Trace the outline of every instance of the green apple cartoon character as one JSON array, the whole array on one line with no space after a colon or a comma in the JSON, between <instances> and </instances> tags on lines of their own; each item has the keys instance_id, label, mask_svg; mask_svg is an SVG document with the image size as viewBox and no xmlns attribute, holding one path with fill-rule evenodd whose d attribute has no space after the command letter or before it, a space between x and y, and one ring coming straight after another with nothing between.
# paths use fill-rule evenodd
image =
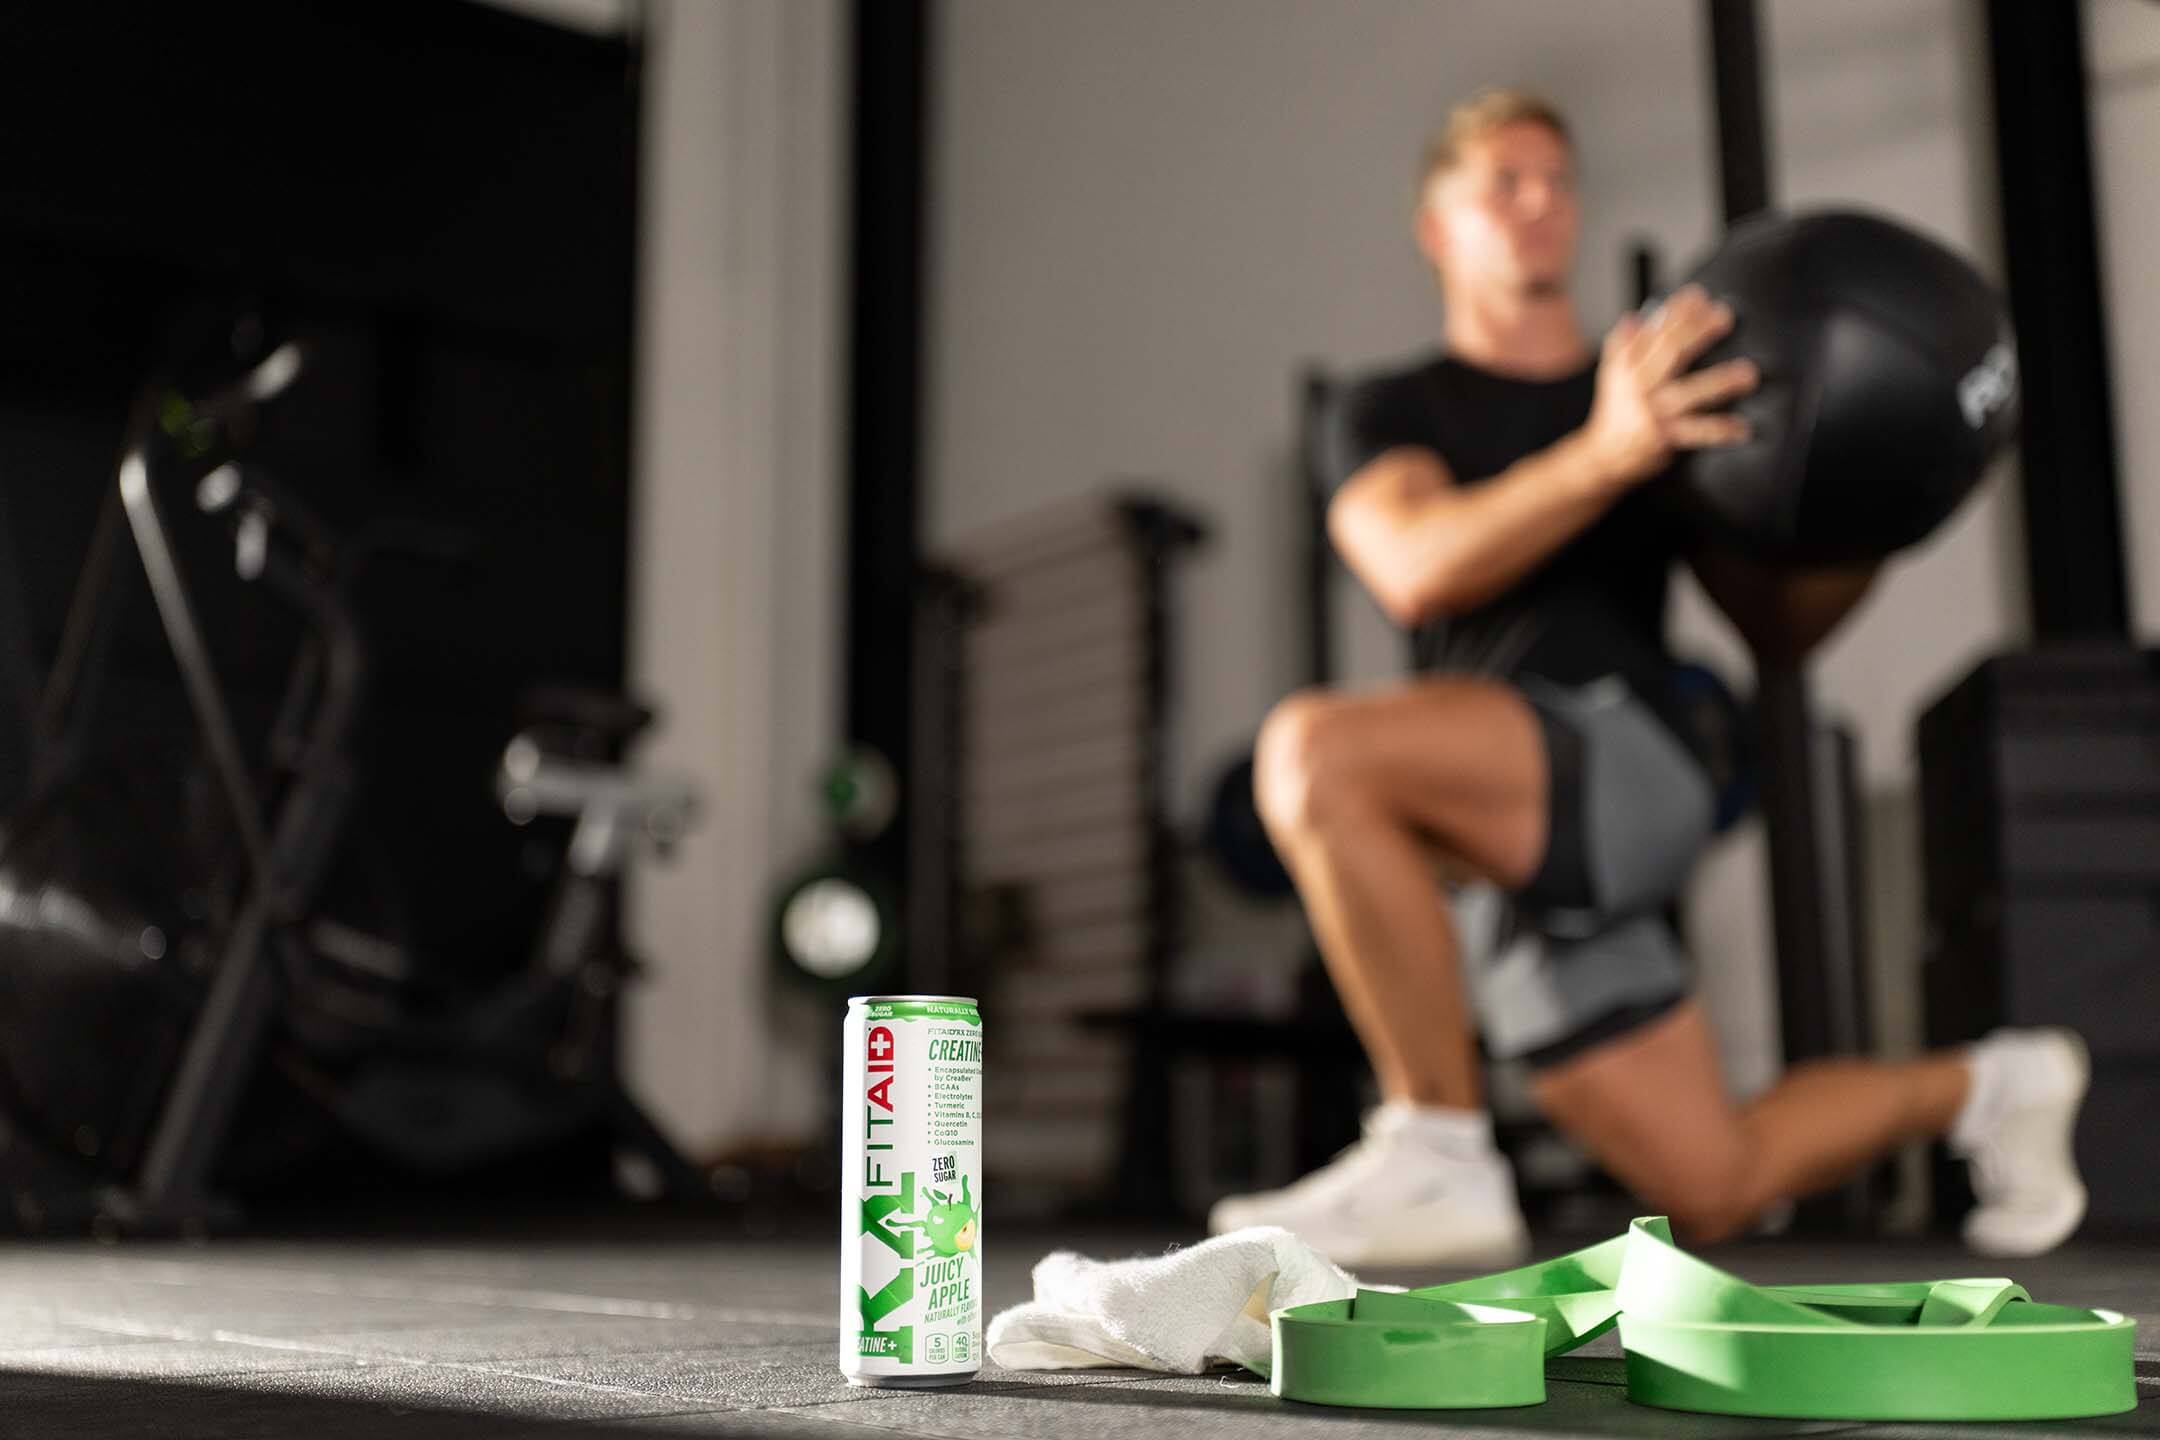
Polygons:
<instances>
[{"instance_id":1,"label":"green apple cartoon character","mask_svg":"<svg viewBox=\"0 0 2160 1440\"><path fill-rule=\"evenodd\" d=\"M972 1250L978 1237L978 1219L972 1198L969 1178L963 1175L960 1201L954 1202L947 1191L929 1190L925 1192L932 1205L919 1225L937 1253L942 1256L951 1256Z\"/></svg>"}]
</instances>

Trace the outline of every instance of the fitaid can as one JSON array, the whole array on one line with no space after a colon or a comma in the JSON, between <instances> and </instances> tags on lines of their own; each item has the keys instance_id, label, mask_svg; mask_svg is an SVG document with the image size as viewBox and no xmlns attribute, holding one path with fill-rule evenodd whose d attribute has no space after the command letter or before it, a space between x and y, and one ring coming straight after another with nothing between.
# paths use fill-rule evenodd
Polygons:
<instances>
[{"instance_id":1,"label":"fitaid can","mask_svg":"<svg viewBox=\"0 0 2160 1440\"><path fill-rule=\"evenodd\" d=\"M954 996L888 995L851 998L844 1029L840 1368L853 1385L923 1389L967 1383L982 1366L982 1189L981 1148L983 1024L975 999Z\"/></svg>"}]
</instances>

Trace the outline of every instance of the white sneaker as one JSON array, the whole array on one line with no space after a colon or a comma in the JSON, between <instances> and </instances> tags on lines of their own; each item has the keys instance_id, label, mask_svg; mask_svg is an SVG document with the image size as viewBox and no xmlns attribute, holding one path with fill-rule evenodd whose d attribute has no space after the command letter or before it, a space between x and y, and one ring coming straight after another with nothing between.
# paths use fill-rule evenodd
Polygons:
<instances>
[{"instance_id":1,"label":"white sneaker","mask_svg":"<svg viewBox=\"0 0 2160 1440\"><path fill-rule=\"evenodd\" d=\"M1209 1213L1211 1235L1256 1226L1282 1226L1341 1266L1452 1266L1494 1268L1521 1260L1530 1248L1508 1161L1492 1146L1489 1118L1479 1112L1447 1111L1390 1103L1367 1115L1362 1137L1325 1166L1282 1190L1222 1198Z\"/></svg>"},{"instance_id":2,"label":"white sneaker","mask_svg":"<svg viewBox=\"0 0 2160 1440\"><path fill-rule=\"evenodd\" d=\"M1964 1223L1963 1237L1972 1250L1992 1256L2022 1257L2045 1253L2067 1240L2084 1218L2088 1197L2075 1162L2072 1140L2077 1114L2090 1082L2086 1048L2076 1033L2065 1028L1995 1031L1970 1048L1971 1091L1948 1137L1952 1150L1968 1160L1977 1204Z\"/></svg>"}]
</instances>

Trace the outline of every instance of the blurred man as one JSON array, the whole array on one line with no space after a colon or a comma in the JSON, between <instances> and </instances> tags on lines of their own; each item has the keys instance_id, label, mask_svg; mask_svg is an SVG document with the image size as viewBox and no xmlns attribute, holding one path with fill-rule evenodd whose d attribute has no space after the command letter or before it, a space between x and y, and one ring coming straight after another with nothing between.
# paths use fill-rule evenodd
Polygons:
<instances>
[{"instance_id":1,"label":"blurred man","mask_svg":"<svg viewBox=\"0 0 2160 1440\"><path fill-rule=\"evenodd\" d=\"M1339 485L1327 518L1337 550L1382 607L1414 635L1422 676L1376 693L1298 693L1269 715L1256 752L1256 800L1304 902L1333 980L1373 1065L1382 1098L1358 1145L1288 1189L1221 1201L1211 1228L1281 1223L1345 1264L1487 1264L1515 1257L1526 1243L1510 1169L1494 1146L1450 908L1435 865L1483 877L1507 892L1515 939L1479 990L1477 1020L1491 1054L1526 1062L1539 1106L1619 1180L1699 1242L1734 1235L1781 1201L1836 1184L1896 1146L1941 1134L1971 1160L1979 1203L1965 1230L1970 1243L1991 1253L2034 1254L2066 1239L2085 1212L2068 1138L2088 1077L2083 1047L2067 1032L2000 1032L1972 1047L1898 1063L1845 1058L1799 1065L1746 1105L1732 1099L1667 911L1710 834L1713 792L1667 686L1666 589L1682 539L1645 487L1679 452L1743 441L1746 423L1725 408L1758 383L1747 361L1690 367L1734 322L1726 308L1691 288L1589 340L1569 292L1580 227L1572 144L1561 115L1533 95L1494 90L1460 105L1428 148L1415 211L1416 241L1437 272L1444 305L1443 347L1408 367L1374 374L1350 390L1339 418ZM1866 590L1868 571L1775 577L1706 555L1687 558L1759 653L1795 657L1828 633Z\"/></svg>"}]
</instances>

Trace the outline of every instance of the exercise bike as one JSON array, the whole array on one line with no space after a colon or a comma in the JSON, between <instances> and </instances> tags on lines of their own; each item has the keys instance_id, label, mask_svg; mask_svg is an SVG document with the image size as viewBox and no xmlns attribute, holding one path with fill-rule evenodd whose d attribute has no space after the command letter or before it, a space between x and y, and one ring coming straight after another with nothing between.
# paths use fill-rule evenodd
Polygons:
<instances>
[{"instance_id":1,"label":"exercise bike","mask_svg":"<svg viewBox=\"0 0 2160 1440\"><path fill-rule=\"evenodd\" d=\"M0 1225L101 1231L197 1231L234 1218L230 1195L334 1151L366 1150L371 1164L422 1177L464 1172L602 1129L648 1191L683 1200L709 1196L707 1184L623 1087L616 1041L618 1000L636 965L620 941L621 877L637 855L665 852L695 821L693 788L624 763L653 713L617 695L556 689L528 694L491 778L505 838L552 828L555 874L523 962L486 972L429 953L396 926L395 880L365 842L367 792L393 781L362 760L371 660L352 591L371 558L401 545L396 535L341 536L245 452L260 413L301 378L306 353L292 343L268 351L233 385L198 394L148 386L131 413L118 467L37 710L30 799L0 826ZM299 650L257 746L220 672L174 522L187 512L225 537L238 581L274 599L296 624ZM132 549L185 695L186 725L152 713L120 747L96 745L90 720L110 700L113 638Z\"/></svg>"}]
</instances>

